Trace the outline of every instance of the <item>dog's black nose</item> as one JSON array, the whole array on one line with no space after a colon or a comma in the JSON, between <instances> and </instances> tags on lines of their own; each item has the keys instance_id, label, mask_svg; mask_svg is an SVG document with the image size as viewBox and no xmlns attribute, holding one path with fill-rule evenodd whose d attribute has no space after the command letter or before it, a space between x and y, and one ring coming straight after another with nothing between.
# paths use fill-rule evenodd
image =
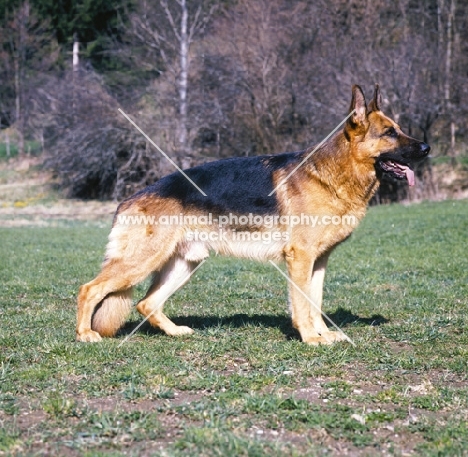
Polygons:
<instances>
[{"instance_id":1,"label":"dog's black nose","mask_svg":"<svg viewBox=\"0 0 468 457\"><path fill-rule=\"evenodd\" d=\"M427 155L431 149L429 145L425 143L421 143L420 148L421 152L425 155Z\"/></svg>"}]
</instances>

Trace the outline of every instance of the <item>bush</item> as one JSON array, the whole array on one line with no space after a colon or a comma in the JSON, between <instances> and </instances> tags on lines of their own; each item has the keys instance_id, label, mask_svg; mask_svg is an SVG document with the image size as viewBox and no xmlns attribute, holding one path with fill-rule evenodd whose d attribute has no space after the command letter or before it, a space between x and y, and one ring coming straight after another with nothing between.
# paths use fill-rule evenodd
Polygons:
<instances>
[{"instance_id":1,"label":"bush","mask_svg":"<svg viewBox=\"0 0 468 457\"><path fill-rule=\"evenodd\" d=\"M91 73L79 72L79 75L69 75L59 83L56 91L57 101L49 130L55 134L48 138L50 154L45 165L54 170L59 181L59 185L69 197L88 199L95 198L120 200L159 178L159 156L149 146L144 138L119 112L117 102L104 90L97 77Z\"/></svg>"}]
</instances>

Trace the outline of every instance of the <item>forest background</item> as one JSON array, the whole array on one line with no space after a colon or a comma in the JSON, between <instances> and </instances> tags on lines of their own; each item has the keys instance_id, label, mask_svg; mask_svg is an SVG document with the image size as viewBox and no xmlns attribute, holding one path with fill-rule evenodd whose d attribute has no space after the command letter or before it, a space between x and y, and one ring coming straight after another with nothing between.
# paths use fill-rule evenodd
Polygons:
<instances>
[{"instance_id":1,"label":"forest background","mask_svg":"<svg viewBox=\"0 0 468 457\"><path fill-rule=\"evenodd\" d=\"M43 168L51 170L62 193L70 197L120 200L173 170L172 166L117 110L123 109L182 168L225 157L269 154L302 149L322 140L347 114L352 84L360 84L370 98L375 82L380 84L384 97L383 110L397 121L406 132L431 144L431 159L418 166L418 188L409 190L406 185L385 180L375 202L447 198L468 196L467 100L468 52L468 3L457 0L313 0L112 0L0 0L0 157L40 157Z\"/></svg>"}]
</instances>

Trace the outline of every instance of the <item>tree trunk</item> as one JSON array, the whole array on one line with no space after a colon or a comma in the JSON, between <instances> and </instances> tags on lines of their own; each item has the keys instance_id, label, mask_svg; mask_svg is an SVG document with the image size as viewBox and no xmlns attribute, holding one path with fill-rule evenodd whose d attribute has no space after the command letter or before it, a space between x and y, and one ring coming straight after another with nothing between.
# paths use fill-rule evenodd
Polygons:
<instances>
[{"instance_id":1,"label":"tree trunk","mask_svg":"<svg viewBox=\"0 0 468 457\"><path fill-rule=\"evenodd\" d=\"M179 122L179 130L178 134L179 148L181 155L184 156L188 154L187 139L188 135L187 122L187 99L188 77L189 58L188 57L189 42L188 31L188 9L186 4L186 0L181 0L180 5L182 10L180 36L180 66L179 89L179 113L180 117Z\"/></svg>"},{"instance_id":2,"label":"tree trunk","mask_svg":"<svg viewBox=\"0 0 468 457\"><path fill-rule=\"evenodd\" d=\"M79 67L79 44L78 39L76 34L74 34L73 40L74 38L73 47L73 71L78 71Z\"/></svg>"},{"instance_id":3,"label":"tree trunk","mask_svg":"<svg viewBox=\"0 0 468 457\"><path fill-rule=\"evenodd\" d=\"M10 140L8 132L5 133L6 150L6 154L7 158L10 158Z\"/></svg>"},{"instance_id":4,"label":"tree trunk","mask_svg":"<svg viewBox=\"0 0 468 457\"><path fill-rule=\"evenodd\" d=\"M21 77L20 73L21 69L20 59L19 56L16 56L14 62L14 71L15 73L14 77L15 85L15 113L16 127L18 135L18 155L23 157L24 153L24 137L23 133L24 127L22 107L21 92Z\"/></svg>"},{"instance_id":5,"label":"tree trunk","mask_svg":"<svg viewBox=\"0 0 468 457\"><path fill-rule=\"evenodd\" d=\"M438 35L438 54L439 62L442 62L442 55L444 47L444 30L442 17L444 6L444 0L438 0L437 5L437 13ZM439 88L440 90L443 84L439 84ZM441 68L439 67L440 75L441 73Z\"/></svg>"},{"instance_id":6,"label":"tree trunk","mask_svg":"<svg viewBox=\"0 0 468 457\"><path fill-rule=\"evenodd\" d=\"M452 112L453 108L451 101L451 85L452 81L451 74L452 58L453 32L453 24L455 12L455 0L451 0L450 8L447 19L447 41L445 67L445 80L444 97L446 102L447 112L451 120L450 123L450 145L449 154L452 158L453 163L455 160L455 135L456 129L455 118Z\"/></svg>"}]
</instances>

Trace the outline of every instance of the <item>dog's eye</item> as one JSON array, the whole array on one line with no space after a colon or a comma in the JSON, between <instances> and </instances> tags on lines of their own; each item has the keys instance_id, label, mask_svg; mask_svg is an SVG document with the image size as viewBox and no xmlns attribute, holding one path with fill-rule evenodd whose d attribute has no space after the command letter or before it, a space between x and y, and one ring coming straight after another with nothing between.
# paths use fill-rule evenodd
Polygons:
<instances>
[{"instance_id":1,"label":"dog's eye","mask_svg":"<svg viewBox=\"0 0 468 457\"><path fill-rule=\"evenodd\" d=\"M398 135L398 134L394 127L391 127L385 131L384 135L392 137L397 137Z\"/></svg>"}]
</instances>

